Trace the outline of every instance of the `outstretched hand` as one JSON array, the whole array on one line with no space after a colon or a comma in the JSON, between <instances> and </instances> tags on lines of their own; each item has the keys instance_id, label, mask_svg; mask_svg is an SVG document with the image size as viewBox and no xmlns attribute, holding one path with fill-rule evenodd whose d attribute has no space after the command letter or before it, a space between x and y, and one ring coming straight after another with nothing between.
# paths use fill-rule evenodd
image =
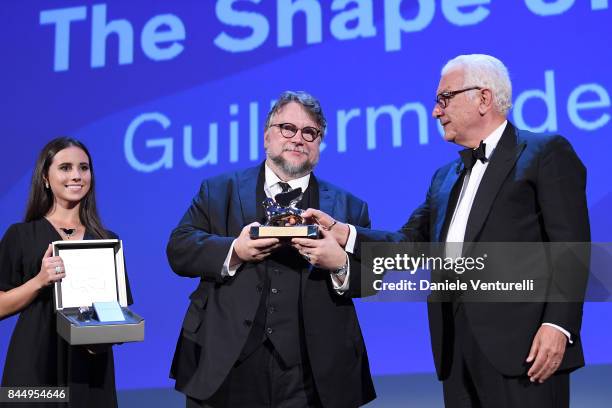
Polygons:
<instances>
[{"instance_id":1,"label":"outstretched hand","mask_svg":"<svg viewBox=\"0 0 612 408\"><path fill-rule=\"evenodd\" d=\"M305 223L314 223L319 225L323 231L329 231L338 244L343 248L345 247L349 236L349 227L346 223L339 222L332 217L321 210L309 208L300 215L305 219Z\"/></svg>"}]
</instances>

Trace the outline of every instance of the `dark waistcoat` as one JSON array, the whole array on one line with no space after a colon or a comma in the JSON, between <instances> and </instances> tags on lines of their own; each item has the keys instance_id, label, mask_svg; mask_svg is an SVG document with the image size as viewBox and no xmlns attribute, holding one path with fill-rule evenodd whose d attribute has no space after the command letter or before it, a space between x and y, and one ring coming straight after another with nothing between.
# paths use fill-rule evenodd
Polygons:
<instances>
[{"instance_id":1,"label":"dark waistcoat","mask_svg":"<svg viewBox=\"0 0 612 408\"><path fill-rule=\"evenodd\" d=\"M267 340L269 340L284 362L289 367L300 363L305 355L305 340L303 325L302 295L302 275L309 273L310 266L296 250L287 243L264 261L257 264L257 271L260 281L258 289L262 294L250 334L238 360L244 360ZM297 207L303 209L310 208L319 208L319 187L315 177L311 174L309 185ZM264 190L265 173L263 165L258 178L256 198L258 202L257 209L258 222L265 223L265 215L262 203L266 197Z\"/></svg>"}]
</instances>

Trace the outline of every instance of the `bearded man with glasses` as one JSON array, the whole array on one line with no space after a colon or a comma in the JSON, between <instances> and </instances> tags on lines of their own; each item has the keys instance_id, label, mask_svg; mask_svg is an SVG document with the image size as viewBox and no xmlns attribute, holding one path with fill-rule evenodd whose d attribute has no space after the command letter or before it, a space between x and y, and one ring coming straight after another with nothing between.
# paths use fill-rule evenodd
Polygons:
<instances>
[{"instance_id":1,"label":"bearded man with glasses","mask_svg":"<svg viewBox=\"0 0 612 408\"><path fill-rule=\"evenodd\" d=\"M360 295L360 264L338 244L332 234L336 222L323 225L321 238L313 241L307 249L275 238L251 239L250 227L266 220L262 201L289 193L295 195L297 208L319 208L341 221L364 227L370 227L368 207L362 200L314 176L312 172L319 159L320 144L325 132L326 122L319 101L307 93L287 91L281 95L268 114L264 130L265 162L259 166L205 180L178 226L172 233L167 249L170 265L177 275L201 279L197 290L190 295L191 302L183 322L171 370L176 389L187 395L187 407L327 407L348 408L361 406L375 398L366 350L352 299Z\"/></svg>"}]
</instances>

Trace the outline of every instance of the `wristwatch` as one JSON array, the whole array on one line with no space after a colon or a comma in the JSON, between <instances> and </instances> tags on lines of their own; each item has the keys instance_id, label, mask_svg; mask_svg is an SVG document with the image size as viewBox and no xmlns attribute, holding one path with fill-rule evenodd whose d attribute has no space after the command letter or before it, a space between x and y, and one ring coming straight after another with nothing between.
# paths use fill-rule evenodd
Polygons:
<instances>
[{"instance_id":1,"label":"wristwatch","mask_svg":"<svg viewBox=\"0 0 612 408\"><path fill-rule=\"evenodd\" d=\"M333 275L339 278L343 278L347 275L348 269L348 262L340 268L332 272Z\"/></svg>"}]
</instances>

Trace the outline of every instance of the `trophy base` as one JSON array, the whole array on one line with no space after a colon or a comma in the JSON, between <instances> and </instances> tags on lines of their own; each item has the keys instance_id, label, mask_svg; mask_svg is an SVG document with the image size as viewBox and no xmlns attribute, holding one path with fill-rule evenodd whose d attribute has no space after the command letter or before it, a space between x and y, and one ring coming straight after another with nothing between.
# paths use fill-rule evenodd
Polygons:
<instances>
[{"instance_id":1,"label":"trophy base","mask_svg":"<svg viewBox=\"0 0 612 408\"><path fill-rule=\"evenodd\" d=\"M250 228L250 235L252 239L267 238L318 238L319 234L318 225L299 225L297 226L255 226Z\"/></svg>"}]
</instances>

